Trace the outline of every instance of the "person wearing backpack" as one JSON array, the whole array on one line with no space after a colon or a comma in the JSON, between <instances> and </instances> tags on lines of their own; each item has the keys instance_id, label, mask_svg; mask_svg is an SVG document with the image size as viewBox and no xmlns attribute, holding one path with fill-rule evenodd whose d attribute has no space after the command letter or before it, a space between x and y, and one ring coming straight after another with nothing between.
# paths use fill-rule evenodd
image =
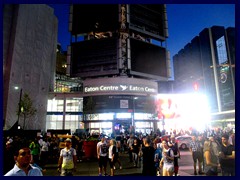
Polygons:
<instances>
[{"instance_id":1,"label":"person wearing backpack","mask_svg":"<svg viewBox=\"0 0 240 180\"><path fill-rule=\"evenodd\" d=\"M101 141L97 143L97 153L98 161L99 169L98 167L99 175L100 176L102 176L102 170L104 170L104 175L107 176L107 167L108 155L107 157L108 152L108 148L106 143L105 138L104 136L101 136Z\"/></svg>"},{"instance_id":2,"label":"person wearing backpack","mask_svg":"<svg viewBox=\"0 0 240 180\"><path fill-rule=\"evenodd\" d=\"M173 176L174 170L174 153L172 149L168 147L168 145L166 141L164 141L166 140L162 141L162 148L163 146L162 153L162 158L160 162L160 167L162 170L162 176Z\"/></svg>"}]
</instances>

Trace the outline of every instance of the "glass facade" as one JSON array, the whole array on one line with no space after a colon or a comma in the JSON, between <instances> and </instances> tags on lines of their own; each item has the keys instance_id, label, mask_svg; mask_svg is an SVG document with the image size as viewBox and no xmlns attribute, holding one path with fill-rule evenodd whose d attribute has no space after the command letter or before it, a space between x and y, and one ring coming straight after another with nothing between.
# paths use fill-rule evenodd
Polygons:
<instances>
[{"instance_id":1,"label":"glass facade","mask_svg":"<svg viewBox=\"0 0 240 180\"><path fill-rule=\"evenodd\" d=\"M234 89L233 82L234 84L233 80L232 75L230 71L230 61L228 60L228 56L227 51L225 38L223 35L222 37L216 40L217 54L218 63L219 63L218 73L219 83L220 81L219 87L221 102L221 109L224 111L230 110L235 108L235 104L234 102L235 100L233 95L234 93L233 87Z\"/></svg>"},{"instance_id":2,"label":"glass facade","mask_svg":"<svg viewBox=\"0 0 240 180\"><path fill-rule=\"evenodd\" d=\"M217 48L218 62L220 64L224 64L228 62L227 53L225 40L223 35L222 37L217 40L216 43Z\"/></svg>"},{"instance_id":3,"label":"glass facade","mask_svg":"<svg viewBox=\"0 0 240 180\"><path fill-rule=\"evenodd\" d=\"M77 129L89 129L89 133L104 133L109 134L113 133L116 124L120 124L122 127L121 132L123 132L131 127L133 119L135 122L136 131L146 133L150 133L153 129L154 123L148 120L154 120L152 114L148 113L142 113L140 112L134 113L134 111L128 112L118 112L118 111L106 113L104 112L86 114L83 117L83 98L79 98L69 97L66 94L65 97L61 97L53 98L48 100L47 114L46 125L46 130L51 129L66 129L64 130L70 129L73 134ZM141 121L146 120L143 122Z\"/></svg>"},{"instance_id":4,"label":"glass facade","mask_svg":"<svg viewBox=\"0 0 240 180\"><path fill-rule=\"evenodd\" d=\"M82 118L82 98L75 98L57 99L53 98L48 100L47 114L46 129L71 129L72 132L75 132L76 129L78 129L82 128L82 125L80 125L80 122Z\"/></svg>"}]
</instances>

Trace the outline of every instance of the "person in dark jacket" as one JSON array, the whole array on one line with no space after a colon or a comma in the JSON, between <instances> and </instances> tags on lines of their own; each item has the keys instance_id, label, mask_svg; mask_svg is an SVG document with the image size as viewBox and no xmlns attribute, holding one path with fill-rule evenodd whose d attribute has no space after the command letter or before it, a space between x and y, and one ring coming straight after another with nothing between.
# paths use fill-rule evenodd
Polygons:
<instances>
[{"instance_id":1,"label":"person in dark jacket","mask_svg":"<svg viewBox=\"0 0 240 180\"><path fill-rule=\"evenodd\" d=\"M223 134L221 140L222 138L221 151L219 154L219 159L221 167L223 177L224 176L235 176L235 147L233 145L229 144L229 136L227 134Z\"/></svg>"},{"instance_id":2,"label":"person in dark jacket","mask_svg":"<svg viewBox=\"0 0 240 180\"><path fill-rule=\"evenodd\" d=\"M143 164L142 175L145 176L156 176L155 165L154 159L155 151L154 147L151 146L151 141L150 137L146 137L143 142L144 143L144 147L142 147Z\"/></svg>"}]
</instances>

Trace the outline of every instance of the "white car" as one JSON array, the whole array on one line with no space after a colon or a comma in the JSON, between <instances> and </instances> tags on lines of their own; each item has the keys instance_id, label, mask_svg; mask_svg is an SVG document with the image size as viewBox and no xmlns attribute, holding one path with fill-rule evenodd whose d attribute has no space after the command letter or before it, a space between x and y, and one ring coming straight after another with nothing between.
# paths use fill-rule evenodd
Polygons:
<instances>
[{"instance_id":1,"label":"white car","mask_svg":"<svg viewBox=\"0 0 240 180\"><path fill-rule=\"evenodd\" d=\"M184 150L189 149L190 143L192 140L192 136L184 135L183 136L179 136L175 138L177 143L178 143L178 145L179 149L183 149Z\"/></svg>"}]
</instances>

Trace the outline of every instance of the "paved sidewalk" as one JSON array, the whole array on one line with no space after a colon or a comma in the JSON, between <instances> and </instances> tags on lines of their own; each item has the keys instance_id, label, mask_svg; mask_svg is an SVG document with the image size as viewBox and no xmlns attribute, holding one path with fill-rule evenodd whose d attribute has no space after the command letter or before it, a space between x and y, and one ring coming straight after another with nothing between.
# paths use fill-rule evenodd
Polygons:
<instances>
[{"instance_id":1,"label":"paved sidewalk","mask_svg":"<svg viewBox=\"0 0 240 180\"><path fill-rule=\"evenodd\" d=\"M128 154L124 153L121 153L120 156L120 160L122 164L122 169L119 169L119 167L118 162L116 165L115 176L141 176L142 174L142 170L141 165L137 167L133 167L133 163L130 163L128 158ZM78 162L77 166L77 170L74 174L74 176L98 176L98 163L97 159L93 159L89 160L86 159L81 162ZM48 164L46 167L47 170L46 171L44 174L44 176L59 176L59 174L57 171L57 164ZM180 176L193 176L181 170L179 172ZM108 163L107 169L107 173L110 174L110 168Z\"/></svg>"}]
</instances>

